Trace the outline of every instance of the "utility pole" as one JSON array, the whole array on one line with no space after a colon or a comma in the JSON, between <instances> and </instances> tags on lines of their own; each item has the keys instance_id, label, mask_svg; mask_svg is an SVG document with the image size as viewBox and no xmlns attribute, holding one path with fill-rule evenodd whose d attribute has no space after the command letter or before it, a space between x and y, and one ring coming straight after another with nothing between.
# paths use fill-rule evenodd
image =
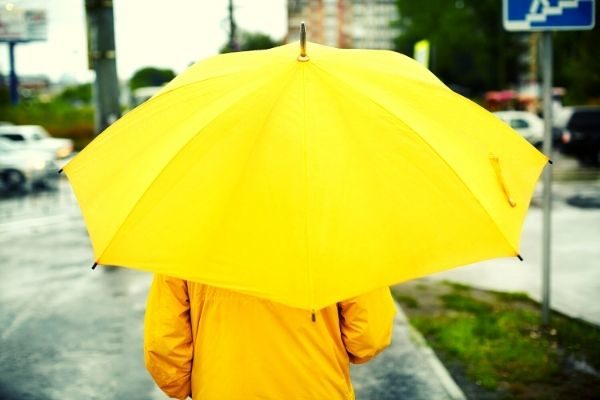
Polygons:
<instances>
[{"instance_id":1,"label":"utility pole","mask_svg":"<svg viewBox=\"0 0 600 400\"><path fill-rule=\"evenodd\" d=\"M95 119L95 133L98 134L120 117L119 88L116 66L116 58L114 29L113 6L112 0L85 0L88 29L88 47L89 67L95 71L95 79L93 95L96 108Z\"/></svg>"},{"instance_id":2,"label":"utility pole","mask_svg":"<svg viewBox=\"0 0 600 400\"><path fill-rule=\"evenodd\" d=\"M229 0L228 4L229 26L229 47L230 51L239 51L239 47L236 38L236 31L237 27L235 21L233 12L234 8L233 4L233 0Z\"/></svg>"},{"instance_id":3,"label":"utility pole","mask_svg":"<svg viewBox=\"0 0 600 400\"><path fill-rule=\"evenodd\" d=\"M8 41L9 55L9 84L10 102L12 106L16 106L19 102L18 79L15 68L15 47L17 43L14 41Z\"/></svg>"}]
</instances>

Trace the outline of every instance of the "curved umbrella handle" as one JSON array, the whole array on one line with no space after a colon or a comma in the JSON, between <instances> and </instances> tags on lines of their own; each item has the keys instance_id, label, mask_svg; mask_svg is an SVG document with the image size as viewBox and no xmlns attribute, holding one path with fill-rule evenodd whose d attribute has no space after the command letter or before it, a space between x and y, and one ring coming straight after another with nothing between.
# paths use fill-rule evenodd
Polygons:
<instances>
[{"instance_id":1,"label":"curved umbrella handle","mask_svg":"<svg viewBox=\"0 0 600 400\"><path fill-rule=\"evenodd\" d=\"M490 160L495 171L499 182L504 193L511 207L515 208L517 204L511 195L507 185L506 184L502 172L500 164L499 157L493 154L490 154Z\"/></svg>"}]
</instances>

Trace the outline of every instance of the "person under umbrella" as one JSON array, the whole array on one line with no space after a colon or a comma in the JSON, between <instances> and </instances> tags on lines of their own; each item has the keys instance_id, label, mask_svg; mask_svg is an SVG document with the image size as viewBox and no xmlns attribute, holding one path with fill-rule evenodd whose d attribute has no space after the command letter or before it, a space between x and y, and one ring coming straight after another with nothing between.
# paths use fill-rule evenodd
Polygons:
<instances>
[{"instance_id":1,"label":"person under umbrella","mask_svg":"<svg viewBox=\"0 0 600 400\"><path fill-rule=\"evenodd\" d=\"M366 363L390 344L394 317L396 309L388 288L382 289L334 304L318 311L311 317L309 312L237 292L156 274L149 295L145 318L144 350L146 366L159 387L170 397L184 399L190 396L196 399L352 399L354 395L349 372L349 363Z\"/></svg>"}]
</instances>

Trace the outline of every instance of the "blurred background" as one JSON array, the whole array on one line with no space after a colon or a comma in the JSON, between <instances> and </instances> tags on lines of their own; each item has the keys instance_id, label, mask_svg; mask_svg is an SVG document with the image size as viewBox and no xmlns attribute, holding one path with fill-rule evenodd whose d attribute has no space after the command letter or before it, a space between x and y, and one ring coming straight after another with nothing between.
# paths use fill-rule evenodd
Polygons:
<instances>
[{"instance_id":1,"label":"blurred background","mask_svg":"<svg viewBox=\"0 0 600 400\"><path fill-rule=\"evenodd\" d=\"M424 64L452 89L493 112L541 150L544 130L540 69L540 33L510 33L503 29L501 0L244 0L203 2L188 0L0 0L0 399L134 399L163 398L145 372L141 352L142 322L150 275L129 270L100 268L92 273L93 256L81 216L66 180L56 172L109 124L144 101L192 63L223 52L263 49L298 40L299 21L307 22L308 40L341 48L384 49L401 52ZM600 398L600 130L600 33L598 29L553 33L554 55L552 154L553 193L550 300L553 311L551 323L542 323L539 310L542 297L542 188L537 189L523 231L521 250L524 261L504 259L463 267L393 288L397 299L412 323L424 336L468 398ZM379 378L367 386L369 371L358 374L359 398L395 399L394 390L411 379L377 370L395 368L392 362L373 369ZM515 342L495 342L516 332ZM432 398L413 393L409 398ZM501 355L488 352L495 347Z\"/></svg>"}]
</instances>

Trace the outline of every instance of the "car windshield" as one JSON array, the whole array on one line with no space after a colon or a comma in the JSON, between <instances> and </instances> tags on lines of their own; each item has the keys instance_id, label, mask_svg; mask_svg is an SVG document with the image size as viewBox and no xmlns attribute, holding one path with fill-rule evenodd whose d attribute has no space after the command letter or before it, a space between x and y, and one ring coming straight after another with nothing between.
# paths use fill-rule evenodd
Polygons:
<instances>
[{"instance_id":1,"label":"car windshield","mask_svg":"<svg viewBox=\"0 0 600 400\"><path fill-rule=\"evenodd\" d=\"M14 133L0 133L0 137L1 137L14 141L23 141L25 140L22 134Z\"/></svg>"}]
</instances>

